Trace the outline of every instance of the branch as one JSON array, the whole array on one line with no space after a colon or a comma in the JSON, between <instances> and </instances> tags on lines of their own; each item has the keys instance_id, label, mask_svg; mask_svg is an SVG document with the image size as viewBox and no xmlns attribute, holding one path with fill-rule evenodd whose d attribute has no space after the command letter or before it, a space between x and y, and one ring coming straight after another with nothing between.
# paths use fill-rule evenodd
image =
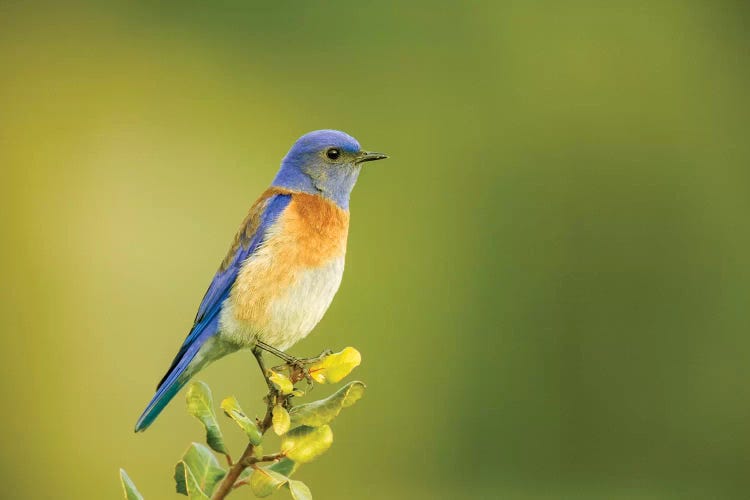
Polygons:
<instances>
[{"instance_id":1,"label":"branch","mask_svg":"<svg viewBox=\"0 0 750 500\"><path fill-rule=\"evenodd\" d=\"M267 462L275 462L279 460L285 456L284 453L280 453L264 455L260 457L250 457L246 460L245 465L247 466L251 466L258 463Z\"/></svg>"}]
</instances>

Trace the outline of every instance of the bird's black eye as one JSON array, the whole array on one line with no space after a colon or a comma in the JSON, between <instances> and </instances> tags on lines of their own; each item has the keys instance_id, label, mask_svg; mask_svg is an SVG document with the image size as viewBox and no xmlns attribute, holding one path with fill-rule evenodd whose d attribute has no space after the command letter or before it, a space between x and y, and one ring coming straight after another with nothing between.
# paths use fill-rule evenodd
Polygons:
<instances>
[{"instance_id":1,"label":"bird's black eye","mask_svg":"<svg viewBox=\"0 0 750 500\"><path fill-rule=\"evenodd\" d=\"M327 150L326 155L328 159L334 160L338 159L340 155L340 153L339 149L335 148L331 148Z\"/></svg>"}]
</instances>

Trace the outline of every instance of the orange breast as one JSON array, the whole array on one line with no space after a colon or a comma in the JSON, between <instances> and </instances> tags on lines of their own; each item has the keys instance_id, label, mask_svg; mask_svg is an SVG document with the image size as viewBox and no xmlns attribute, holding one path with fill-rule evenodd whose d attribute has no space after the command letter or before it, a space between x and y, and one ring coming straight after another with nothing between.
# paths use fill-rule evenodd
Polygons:
<instances>
[{"instance_id":1,"label":"orange breast","mask_svg":"<svg viewBox=\"0 0 750 500\"><path fill-rule=\"evenodd\" d=\"M319 196L298 193L293 195L292 201L284 215L283 230L296 236L296 252L299 259L298 265L306 267L315 267L345 252L349 221L349 213L331 202Z\"/></svg>"},{"instance_id":2,"label":"orange breast","mask_svg":"<svg viewBox=\"0 0 750 500\"><path fill-rule=\"evenodd\" d=\"M305 271L318 268L344 256L348 233L349 213L322 197L294 192L290 203L269 232L266 241L246 262L241 269L231 294L233 314L236 320L261 329L273 319L268 317L270 305L284 296L297 284Z\"/></svg>"}]
</instances>

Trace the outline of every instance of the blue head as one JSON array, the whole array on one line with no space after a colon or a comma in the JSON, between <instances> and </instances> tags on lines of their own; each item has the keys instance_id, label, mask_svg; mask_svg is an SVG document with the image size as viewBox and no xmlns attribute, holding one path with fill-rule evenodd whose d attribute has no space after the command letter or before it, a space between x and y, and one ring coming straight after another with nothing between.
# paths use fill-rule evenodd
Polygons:
<instances>
[{"instance_id":1,"label":"blue head","mask_svg":"<svg viewBox=\"0 0 750 500\"><path fill-rule=\"evenodd\" d=\"M304 135L297 140L282 161L280 170L273 182L273 186L319 195L329 198L343 208L348 208L350 194L356 182L363 163L370 161L387 158L385 154L362 151L357 140L343 132L332 130L318 130Z\"/></svg>"}]
</instances>

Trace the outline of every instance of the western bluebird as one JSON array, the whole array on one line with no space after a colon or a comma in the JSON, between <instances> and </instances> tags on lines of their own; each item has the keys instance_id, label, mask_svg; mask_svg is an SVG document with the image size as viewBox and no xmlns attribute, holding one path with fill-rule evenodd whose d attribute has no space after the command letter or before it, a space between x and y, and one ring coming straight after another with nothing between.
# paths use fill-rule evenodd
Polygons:
<instances>
[{"instance_id":1,"label":"western bluebird","mask_svg":"<svg viewBox=\"0 0 750 500\"><path fill-rule=\"evenodd\" d=\"M262 367L260 348L290 360L283 352L310 333L326 312L342 280L349 221L349 198L364 162L388 158L385 154L362 151L357 140L341 131L319 130L307 134L298 139L281 162L281 166L272 184L252 206L201 302L192 328L135 427L136 432L145 430L190 378L209 363L239 349L252 349Z\"/></svg>"}]
</instances>

